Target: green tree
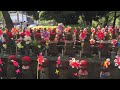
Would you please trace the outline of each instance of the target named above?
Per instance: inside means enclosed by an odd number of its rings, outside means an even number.
[[[39,12],[37,11],[25,11],[28,15],[33,16],[35,20],[39,20]]]
[[[5,20],[6,26],[7,29],[10,30],[14,27],[13,23],[8,12],[9,11],[2,11],[2,14]]]

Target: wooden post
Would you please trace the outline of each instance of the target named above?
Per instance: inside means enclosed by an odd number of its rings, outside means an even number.
[[[39,62],[37,65],[37,78],[38,80],[38,75],[39,69],[38,71],[39,66]]]
[[[80,52],[79,56],[81,60],[82,53],[81,49]]]
[[[45,54],[47,57],[47,50],[45,50]]]
[[[62,56],[63,58],[64,51],[62,48]]]
[[[116,52],[112,51],[111,54],[111,60],[114,60],[116,55]]]
[[[16,57],[18,52],[17,51],[17,43],[16,46]]]
[[[102,52],[98,51],[99,59],[101,58],[101,53]]]
[[[16,44],[16,57],[18,52],[17,51],[17,41]],[[16,36],[16,41],[17,39],[17,34]]]
[[[32,56],[32,49],[30,49],[30,56]]]

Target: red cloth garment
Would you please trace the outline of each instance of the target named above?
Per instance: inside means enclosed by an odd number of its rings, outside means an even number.
[[[80,69],[78,74],[81,75],[88,75],[88,71],[86,70],[82,70]]]

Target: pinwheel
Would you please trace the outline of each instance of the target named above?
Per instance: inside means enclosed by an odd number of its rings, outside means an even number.
[[[31,34],[29,30],[25,30],[25,34],[26,36],[30,36]]]
[[[104,38],[104,33],[100,31],[97,33],[97,38],[101,40]]]
[[[103,34],[105,32],[105,28],[102,28],[101,31]]]
[[[83,33],[87,34],[87,28],[84,28]]]
[[[91,35],[92,37],[91,36],[92,40],[95,33],[95,28],[91,28],[91,32],[93,33]]]
[[[3,32],[0,28],[0,37],[3,33]]]
[[[91,31],[94,35],[95,31],[95,28],[91,28]]]
[[[95,44],[95,40],[94,39],[90,39],[90,44],[93,44],[91,45]]]
[[[86,38],[86,34],[83,32],[81,32],[80,37],[80,38],[78,39],[83,40]]]
[[[32,40],[30,36],[24,36],[24,42],[25,40],[26,44],[30,44],[30,43]]]
[[[113,33],[113,28],[111,27],[109,27],[108,30],[109,33]]]
[[[12,28],[11,32],[13,35],[17,35],[19,31],[17,28]]]
[[[17,69],[16,72],[16,74],[20,73],[20,69]]]
[[[110,64],[110,59],[108,57],[104,62],[103,66],[105,67],[103,68],[108,68],[108,67]]]
[[[40,54],[39,55],[37,59],[38,64],[37,65],[37,80],[38,78],[38,71],[42,69],[42,63],[45,61],[42,55],[42,53]],[[39,67],[39,65],[40,65],[40,66]]]
[[[118,55],[117,54],[115,61],[114,59],[115,65],[116,67],[117,65],[120,70],[120,56]]]
[[[1,58],[0,60],[0,65],[4,66],[3,65],[3,62]]]
[[[11,60],[11,61],[15,67],[20,67],[17,61],[13,60]]]
[[[112,39],[111,42],[111,43],[113,46],[114,48],[117,43],[117,40],[116,39]]]
[[[22,46],[20,42],[18,44],[17,42],[17,47],[20,49],[24,47],[25,46]]]
[[[99,24],[97,28],[99,32],[101,29]]]
[[[59,74],[59,70],[57,69],[56,68],[55,74],[59,75],[57,74]]]
[[[56,66],[57,68],[60,64],[61,62],[60,58],[62,57],[59,56],[56,62]]]
[[[7,45],[6,44],[1,45],[4,46],[2,47],[6,49],[7,47]]]
[[[73,60],[69,60],[69,65],[73,68],[74,68],[78,69],[80,64],[79,65],[79,60],[77,60],[74,58],[71,59]]]
[[[109,36],[110,34],[110,39],[112,39],[113,29],[114,28],[110,27],[108,29]]]

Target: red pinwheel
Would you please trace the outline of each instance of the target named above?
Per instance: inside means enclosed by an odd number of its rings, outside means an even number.
[[[17,63],[15,60],[11,60],[13,64],[15,67],[19,67],[18,61]]]
[[[115,64],[116,67],[117,65],[120,70],[120,56],[116,56],[116,59],[114,60]]]
[[[0,28],[0,35],[4,34],[3,33],[3,32]]]
[[[93,39],[91,39],[90,42],[90,44],[95,44],[95,40]]]
[[[76,67],[74,68],[78,69],[80,64],[79,65],[79,60],[75,60],[75,58],[71,58],[73,59],[69,61],[69,65],[73,68]]]
[[[99,32],[100,28],[101,29],[99,25],[97,28]]]
[[[91,31],[93,33],[95,33],[95,28],[92,28]]]
[[[56,62],[56,63],[57,68],[60,64],[61,63],[60,56],[59,56]]]
[[[30,36],[31,34],[29,30],[25,30],[25,34],[26,36]]]
[[[86,27],[83,31],[83,33],[87,34],[87,29]]]
[[[109,33],[113,33],[113,28],[111,26],[108,30]]]
[[[41,53],[38,57],[37,62],[38,60],[38,63],[42,65],[43,61],[44,63],[44,59]]]
[[[117,40],[115,39],[114,38],[111,42],[111,45],[112,43],[114,47],[117,43]]]
[[[73,73],[74,76],[78,77],[78,73]]]
[[[102,28],[101,31],[103,34],[105,32],[105,28]]]
[[[20,69],[17,69],[16,72],[16,74],[20,73]]]
[[[104,33],[100,31],[99,31],[97,35],[97,36],[101,41],[104,37]]]
[[[0,58],[0,65],[3,65],[3,62]]]
[[[75,35],[77,31],[75,28],[74,31]]]
[[[86,35],[83,31],[80,35],[80,40],[84,40],[86,36]]]

